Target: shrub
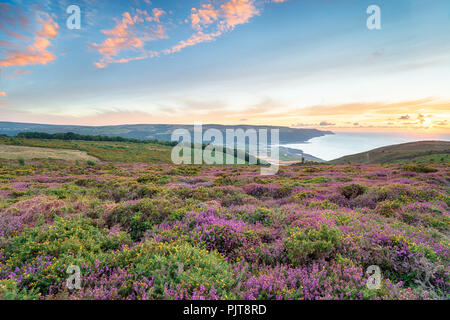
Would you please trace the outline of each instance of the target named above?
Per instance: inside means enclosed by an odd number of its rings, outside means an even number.
[[[310,202],[307,206],[307,208],[320,208],[324,210],[330,209],[331,210],[336,210],[340,207],[338,205],[332,202],[331,202],[327,199],[323,201],[316,201]]]
[[[129,231],[131,236],[134,241],[139,241],[147,230],[154,225],[162,222],[171,214],[172,214],[177,207],[176,202],[163,199],[143,199],[141,200],[129,201],[114,208],[110,214],[106,218],[106,222],[108,226],[120,225],[123,229]]]
[[[283,198],[289,196],[291,192],[291,188],[287,186],[282,186],[275,184],[258,184],[254,183],[245,186],[244,191],[249,195],[253,196],[257,198],[270,197],[277,199]]]
[[[334,250],[338,247],[341,236],[341,233],[339,229],[335,227],[330,227],[325,224],[321,224],[319,229],[311,227],[307,227],[303,229],[297,228],[290,230],[288,238],[285,238],[283,242],[286,249],[288,258],[293,265],[300,265],[311,260],[329,257]]]
[[[92,254],[96,254],[101,252],[101,245],[104,234],[101,230],[93,226],[85,219],[80,218],[64,219],[57,217],[53,225],[33,228],[29,230],[22,235],[14,238],[10,245],[6,250],[6,252],[12,262],[18,264],[34,257],[50,255],[51,256],[82,256],[87,258]]]
[[[396,216],[396,212],[401,206],[401,204],[397,201],[386,200],[377,204],[375,211],[376,213],[386,217],[392,217]]]
[[[255,211],[248,212],[245,216],[245,221],[249,223],[253,223],[260,222],[264,224],[269,224],[270,222],[271,211],[267,208],[263,207],[259,207],[254,210]]]
[[[0,300],[38,300],[40,296],[38,290],[34,289],[28,290],[24,288],[22,289],[18,288],[17,281],[9,279],[11,280],[0,280]]]
[[[339,187],[338,191],[346,198],[349,199],[353,199],[365,193],[365,192],[367,188],[366,187],[359,184],[351,184],[345,186]]]
[[[420,173],[430,173],[437,172],[438,170],[434,168],[426,166],[422,164],[406,164],[408,165],[404,165],[402,168],[403,171],[410,171]]]
[[[129,235],[122,233],[110,234],[91,225],[87,219],[78,218],[64,219],[57,217],[53,225],[42,226],[27,230],[23,235],[13,238],[4,251],[4,256],[8,263],[8,268],[0,271],[14,275],[18,279],[18,288],[30,290],[35,289],[43,295],[47,295],[51,287],[60,285],[67,278],[66,269],[68,265],[80,265],[93,264],[100,258],[104,257],[109,250],[115,250],[124,245],[132,244]],[[25,272],[28,276],[22,277]]]
[[[229,265],[220,254],[191,246],[190,244],[177,242],[168,244],[147,241],[129,250],[125,250],[117,253],[110,258],[119,267],[134,266],[132,272],[137,273],[142,277],[153,278],[153,289],[150,296],[155,299],[165,299],[169,298],[182,299],[190,299],[202,286],[209,290],[214,289],[219,296],[224,296],[231,291],[235,281]]]

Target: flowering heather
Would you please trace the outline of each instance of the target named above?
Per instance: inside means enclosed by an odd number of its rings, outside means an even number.
[[[414,166],[386,165],[300,165],[281,168],[277,176],[259,176],[259,168],[250,166],[173,166],[169,165],[101,163],[90,165],[49,160],[28,162],[22,166],[12,161],[0,161],[0,298],[29,299],[287,299],[308,300],[331,299],[450,299],[449,191],[450,171],[448,166],[435,163],[430,170],[418,170]],[[382,276],[380,289],[369,289],[366,285],[370,275],[367,270],[372,265],[379,266]],[[81,288],[67,288],[68,266],[79,266]]]

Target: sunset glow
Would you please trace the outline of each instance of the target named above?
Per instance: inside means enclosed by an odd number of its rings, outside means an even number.
[[[341,131],[420,131],[424,133],[448,132],[450,128],[450,50],[448,14],[450,7],[447,1],[435,1],[432,7],[423,1],[378,1],[383,13],[382,30],[370,31],[365,26],[369,1],[349,1],[344,4],[327,1],[306,2],[293,0],[153,1],[145,0],[112,4],[106,1],[82,0],[81,5],[81,30],[71,30],[66,25],[67,16],[65,2],[44,2],[28,7],[19,5],[19,0],[0,3],[1,16],[0,27],[0,121],[35,122],[53,124],[101,125],[143,123],[192,123],[197,120],[206,123],[280,125]]]

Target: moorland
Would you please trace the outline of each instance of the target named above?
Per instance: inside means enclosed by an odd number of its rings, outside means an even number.
[[[261,176],[259,165],[210,166],[206,165],[174,165],[169,162],[170,146],[156,143],[147,144],[109,141],[67,141],[2,137],[0,144],[56,150],[72,149],[82,151],[96,159],[55,159],[51,157],[0,159],[0,299],[332,299],[449,299],[449,192],[450,174],[448,158],[406,160],[399,163],[392,162],[363,164],[300,163],[283,167],[274,176]],[[66,286],[68,266],[79,266],[81,273],[81,288],[71,290]],[[379,289],[369,289],[366,284],[370,276],[366,269],[374,264],[383,272]]]

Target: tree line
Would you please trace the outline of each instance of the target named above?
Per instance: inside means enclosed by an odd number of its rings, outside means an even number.
[[[88,135],[84,135],[71,132],[61,133],[57,133],[51,134],[43,132],[22,132],[16,135],[17,138],[34,139],[60,140],[67,140],[95,141],[112,142],[118,142],[141,143],[150,143],[163,145],[168,146],[173,146],[177,145],[177,142],[172,142],[156,140],[157,139],[146,140],[131,138],[126,138],[119,136]]]

